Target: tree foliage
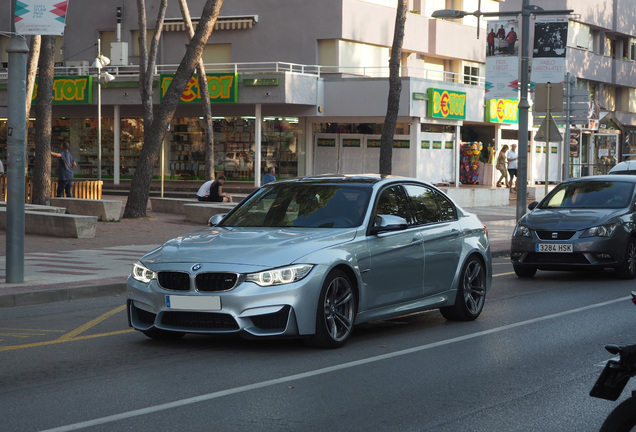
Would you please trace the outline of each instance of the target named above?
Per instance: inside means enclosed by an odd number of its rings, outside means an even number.
[[[392,171],[392,163],[393,141],[399,109],[400,97],[402,86],[400,75],[400,66],[402,54],[402,48],[405,30],[405,26],[407,7],[407,0],[398,0],[393,42],[389,64],[389,91],[386,115],[381,140],[379,171],[381,175],[390,175]]]
[[[203,8],[200,19],[191,41],[171,83],[161,101],[155,115],[153,115],[152,93],[153,72],[156,62],[157,49],[165,15],[167,0],[162,0],[160,6],[149,54],[146,48],[146,9],[144,0],[137,0],[139,21],[140,71],[140,90],[144,112],[144,144],[140,152],[138,164],[131,183],[131,188],[124,212],[124,218],[136,218],[146,216],[146,212],[152,177],[160,155],[161,145],[182,94],[191,78],[202,55],[204,47],[211,34],[224,0],[207,0]]]

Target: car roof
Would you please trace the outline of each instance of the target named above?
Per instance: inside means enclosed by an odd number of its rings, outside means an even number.
[[[636,183],[636,176],[621,176],[611,175],[601,175],[581,177],[571,178],[564,182],[577,182],[606,181],[610,181],[614,182],[618,181],[625,182]]]
[[[628,161],[624,161],[620,162],[610,169],[609,173],[613,174],[617,174],[624,171],[636,171],[636,160],[626,160]]]
[[[373,174],[322,174],[281,180],[277,182],[277,184],[286,183],[299,183],[308,184],[313,183],[320,184],[329,183],[333,184],[337,183],[344,184],[362,184],[373,185],[379,183],[388,183],[394,181],[413,182],[417,182],[429,185],[429,183],[418,179],[400,176]]]

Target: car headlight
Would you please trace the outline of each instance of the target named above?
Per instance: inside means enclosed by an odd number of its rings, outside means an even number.
[[[588,229],[584,231],[581,237],[609,237],[613,234],[615,230],[618,225],[617,223],[612,223],[610,224],[602,225],[593,227]]]
[[[135,263],[133,266],[132,277],[136,280],[143,283],[148,284],[151,280],[156,279],[157,273],[151,270],[139,263]]]
[[[532,233],[530,229],[524,225],[518,225],[516,229],[515,228],[514,236],[528,237],[532,237]]]
[[[292,283],[300,280],[307,276],[313,267],[313,265],[297,265],[268,270],[256,273],[246,274],[246,282],[253,282],[260,286],[272,286]]]

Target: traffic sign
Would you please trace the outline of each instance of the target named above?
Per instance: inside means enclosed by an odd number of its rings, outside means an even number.
[[[540,142],[546,142],[546,132],[548,128],[548,121],[549,123],[549,142],[560,142],[564,139],[558,129],[558,127],[551,115],[545,118],[541,124],[535,136],[534,140]]]

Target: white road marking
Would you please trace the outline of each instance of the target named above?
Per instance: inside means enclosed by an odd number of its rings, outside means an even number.
[[[245,392],[303,379],[368,364],[406,355],[434,348],[468,340],[528,325],[594,309],[629,300],[631,296],[627,296],[616,299],[548,315],[462,336],[381,355],[306,372],[224,390],[153,406],[73,424],[45,430],[40,432],[66,432],[104,424],[175,408]]]

